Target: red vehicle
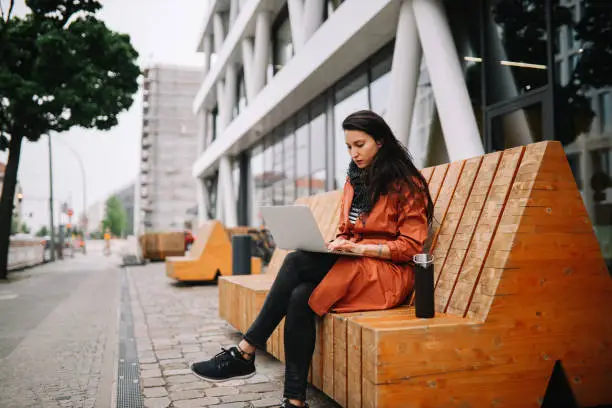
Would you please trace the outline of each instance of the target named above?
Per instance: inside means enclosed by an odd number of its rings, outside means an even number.
[[[185,251],[189,251],[195,240],[195,236],[193,235],[191,231],[187,230],[184,232],[185,238]]]

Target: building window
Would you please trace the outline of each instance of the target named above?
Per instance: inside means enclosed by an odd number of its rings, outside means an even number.
[[[244,69],[240,69],[237,77],[236,100],[236,105],[233,111],[233,117],[237,117],[240,112],[243,112],[247,105],[246,94],[246,89],[244,73]]]
[[[272,205],[274,200],[274,183],[277,178],[274,173],[274,153],[273,149],[274,138],[272,133],[265,141],[264,156],[264,173],[262,178],[263,194],[263,201],[264,205]]]
[[[302,110],[297,116],[295,136],[295,146],[296,152],[295,157],[296,179],[296,198],[308,196],[310,193],[310,178],[309,164],[310,136],[308,119],[309,117],[308,110]]]
[[[253,184],[253,196],[252,200],[249,200],[254,210],[254,216],[251,217],[251,226],[257,227],[263,224],[263,219],[258,210],[261,206],[265,204],[264,195],[264,165],[263,144],[261,143],[255,146],[251,151],[249,168]]]
[[[599,107],[600,125],[601,131],[607,133],[612,131],[612,90],[599,94]]]
[[[326,169],[327,153],[327,129],[326,131],[327,116],[325,110],[325,100],[320,100],[311,105],[310,112],[311,119],[309,124],[310,136],[310,194],[318,194],[326,191],[326,178],[327,174]]]
[[[350,156],[347,149],[345,139],[342,123],[347,116],[356,111],[364,109],[369,109],[368,90],[368,81],[366,72],[361,74],[351,75],[347,78],[339,83],[335,88],[334,123],[334,145],[335,149],[334,156],[335,161],[334,184],[334,189],[340,189],[344,185],[346,178],[346,174],[350,160]]]
[[[282,127],[285,129],[283,142],[284,174],[284,204],[293,204],[296,197],[296,149],[295,144],[294,121],[290,120]]]
[[[273,205],[281,205],[285,204],[284,190],[285,180],[283,150],[283,139],[284,133],[282,128],[278,128],[276,132],[276,136],[273,148],[273,172],[274,176],[273,199]]]
[[[325,0],[324,15],[324,20],[327,20],[336,10],[344,1],[345,0]]]
[[[215,105],[215,106],[211,112],[211,116],[212,118],[211,122],[212,126],[211,131],[211,141],[212,141],[216,140],[220,126],[219,121],[219,114],[218,105]]]
[[[272,29],[272,44],[273,50],[272,54],[273,74],[277,73],[290,61],[294,54],[289,16],[288,11],[288,7],[286,4],[281,10],[274,23]]]
[[[547,1],[533,0],[520,1],[510,0],[490,1],[486,18],[490,26],[488,40],[489,46],[487,50],[488,58],[486,62],[488,72],[487,79],[488,103],[491,104],[511,99],[521,94],[533,91],[547,85],[548,81],[548,67],[546,11]]]
[[[385,116],[388,106],[391,78],[392,55],[393,51],[393,43],[391,46],[387,46],[377,56],[373,57],[369,74],[370,86],[369,84],[370,100],[370,109],[382,116]]]
[[[555,94],[555,136],[565,144],[572,143],[579,134],[612,131],[612,96],[608,90],[612,83],[609,67],[611,66],[610,45],[606,36],[602,34],[606,29],[612,10],[612,2],[594,2],[573,2],[571,6],[557,6],[557,13],[563,12],[573,22],[566,19],[556,23],[568,31],[568,49],[560,51],[554,58],[563,62],[567,68],[567,77],[557,75],[558,87]]]

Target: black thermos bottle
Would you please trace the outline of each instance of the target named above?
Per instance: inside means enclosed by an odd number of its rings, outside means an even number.
[[[434,271],[433,256],[429,254],[425,253],[415,255],[413,259],[415,263],[414,271],[415,277],[415,283],[414,287],[415,293],[415,313],[417,318],[433,318],[435,314],[434,303]]]

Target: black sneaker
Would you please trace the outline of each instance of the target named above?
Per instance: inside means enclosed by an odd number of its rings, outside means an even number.
[[[255,375],[255,365],[254,363],[255,357],[254,353],[250,360],[245,359],[236,347],[228,349],[222,348],[221,352],[209,360],[199,362],[191,363],[190,368],[194,374],[201,378],[210,382],[221,382],[233,379],[240,379],[249,378]]]
[[[284,399],[280,408],[309,408],[309,407],[308,403],[305,403],[305,405],[301,407],[299,407],[290,403],[288,399]]]

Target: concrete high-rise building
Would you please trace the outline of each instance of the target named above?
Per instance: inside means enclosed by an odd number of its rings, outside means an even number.
[[[262,224],[257,208],[264,204],[289,204],[299,197],[342,187],[349,160],[340,123],[355,110],[370,109],[384,116],[400,140],[407,146],[419,168],[453,161],[543,140],[562,140],[606,256],[612,259],[612,189],[604,187],[612,172],[612,96],[608,45],[602,26],[567,24],[571,21],[607,22],[612,9],[612,2],[565,0],[248,0],[213,0],[205,13],[198,48],[204,55],[204,75],[192,108],[202,123],[198,137],[198,157],[191,169],[197,180],[198,219],[219,218],[226,226]],[[604,194],[592,191],[594,177]]]
[[[130,235],[134,234],[134,219],[135,197],[135,183],[132,183],[114,193],[121,202],[123,206],[127,216],[126,218],[127,224],[125,232],[124,231],[125,235]]]
[[[183,229],[187,209],[193,207],[196,202],[196,184],[191,174],[191,165],[197,157],[197,118],[192,112],[191,106],[201,81],[201,69],[164,65],[155,65],[145,70],[143,89],[143,119],[140,175],[136,187],[135,223],[138,227],[137,234],[149,231],[167,231]]]

